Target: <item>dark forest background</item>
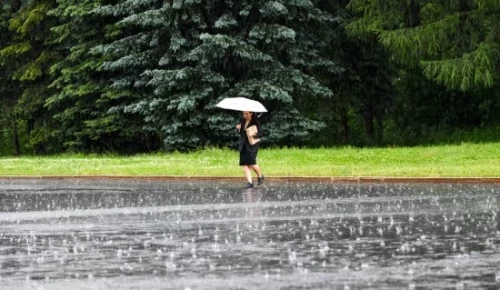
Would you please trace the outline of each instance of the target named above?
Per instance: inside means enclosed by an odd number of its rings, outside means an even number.
[[[248,0],[1,0],[0,8],[0,155],[49,154],[68,152],[131,154],[145,152],[199,149],[209,147],[233,147],[238,137],[233,130],[240,113],[218,109],[214,105],[225,97],[243,96],[262,102],[270,111],[260,117],[265,129],[265,146],[404,146],[466,142],[500,142],[500,3],[496,0],[404,1],[334,0]]]

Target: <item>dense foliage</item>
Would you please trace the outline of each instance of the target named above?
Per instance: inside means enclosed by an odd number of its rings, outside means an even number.
[[[500,123],[499,80],[499,29],[500,2],[492,0],[456,0],[444,2],[417,0],[406,1],[252,0],[4,0],[0,6],[0,154],[79,152],[113,152],[132,153],[162,150],[186,150],[217,146],[234,146],[238,137],[233,128],[240,113],[216,108],[214,104],[226,97],[244,96],[262,102],[270,112],[261,116],[267,146],[305,146],[412,144],[424,143],[432,134],[492,128]]]
[[[426,76],[452,89],[458,89],[464,91],[480,87],[492,87],[500,81],[498,77],[498,68],[500,64],[500,2],[496,0],[453,0],[447,1],[413,0],[406,1],[394,0],[379,1],[361,0],[352,0],[349,7],[362,16],[349,24],[348,29],[357,35],[364,36],[372,34],[376,34],[382,44],[390,49],[397,60],[409,66],[420,65]]]

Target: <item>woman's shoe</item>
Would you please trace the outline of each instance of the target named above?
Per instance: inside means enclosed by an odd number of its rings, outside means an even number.
[[[258,184],[259,186],[263,184],[264,180],[264,176],[263,175],[260,177],[258,177]]]
[[[253,188],[254,187],[253,183],[248,182],[244,188]]]

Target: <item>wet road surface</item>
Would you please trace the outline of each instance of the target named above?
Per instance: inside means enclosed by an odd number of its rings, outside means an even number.
[[[26,181],[0,181],[0,289],[344,289],[500,289],[500,248],[499,205],[500,187],[496,185],[466,184],[375,184],[269,183],[253,189],[242,189],[240,183],[116,181]]]

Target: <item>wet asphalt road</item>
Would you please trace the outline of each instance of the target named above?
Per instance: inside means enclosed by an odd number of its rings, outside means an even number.
[[[303,289],[500,289],[500,230],[499,223],[500,189],[499,185],[453,184],[368,184],[268,183],[255,189],[242,189],[239,183],[116,181],[27,181],[0,181],[0,289]]]

